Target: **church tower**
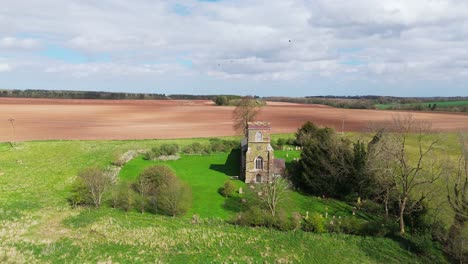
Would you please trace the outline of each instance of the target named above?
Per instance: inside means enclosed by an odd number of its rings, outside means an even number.
[[[247,137],[242,140],[241,145],[241,179],[248,183],[262,183],[269,182],[273,176],[274,156],[273,149],[270,144],[270,124],[266,122],[248,122]]]

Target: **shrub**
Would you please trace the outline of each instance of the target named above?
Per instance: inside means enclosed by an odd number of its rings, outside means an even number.
[[[357,235],[361,233],[362,226],[362,222],[358,219],[355,217],[344,217],[340,219],[338,219],[338,222],[340,229],[341,232],[347,234],[352,234]]]
[[[154,147],[149,151],[144,154],[144,159],[149,160],[153,160],[158,158],[162,156],[167,156],[176,155],[179,150],[179,146],[176,144],[163,144],[160,146],[156,146]]]
[[[276,215],[275,220],[275,227],[280,230],[282,231],[286,231],[298,229],[300,226],[300,218],[294,217],[288,217],[288,216],[283,209]]]
[[[258,226],[273,227],[275,223],[275,221],[273,217],[269,213],[257,206],[252,206],[246,211],[240,214],[239,215],[238,219],[240,220],[238,224],[250,226]]]
[[[303,230],[308,232],[323,233],[327,231],[325,227],[325,222],[326,220],[322,215],[318,214],[314,214],[309,218],[305,219],[302,223],[302,228]]]
[[[166,214],[173,216],[184,214],[190,207],[191,203],[191,191],[190,187],[178,179],[173,170],[166,166],[159,165],[146,168],[139,176],[134,184],[135,188],[142,197],[138,197],[138,201],[143,204],[138,207],[143,213],[145,203],[149,209],[155,212],[159,210]]]
[[[75,207],[87,205],[92,204],[92,201],[89,199],[88,190],[82,179],[78,177],[73,183],[71,187],[71,191],[70,195],[67,199],[68,203],[73,207]]]
[[[160,157],[156,155],[154,151],[150,150],[151,151],[146,151],[148,152],[144,153],[143,158],[146,160],[153,160],[157,158],[158,157]]]
[[[383,219],[381,220],[371,221],[364,223],[361,227],[360,235],[383,237],[395,234],[399,232],[399,228],[397,223],[396,223],[390,219]]]
[[[216,138],[212,138],[211,140],[210,138],[210,146],[211,152],[228,152],[235,148],[236,148],[239,146],[239,142],[236,140],[224,140]]]
[[[202,145],[202,144],[198,142],[195,142],[191,144],[186,146],[182,149],[182,152],[186,154],[211,154],[212,152],[212,148],[211,144],[209,145]]]
[[[287,140],[282,138],[279,138],[276,143],[278,146],[281,146],[285,145]]]
[[[225,197],[230,197],[234,195],[236,188],[235,184],[231,181],[230,180],[226,180],[223,187],[221,188],[220,193]]]
[[[203,149],[203,146],[199,142],[195,142],[191,144],[184,147],[182,151],[186,154],[201,154]]]
[[[362,211],[363,211],[370,214],[381,214],[383,211],[384,207],[380,204],[371,200],[365,200],[363,201],[362,201],[360,206]]]
[[[157,196],[158,198],[158,208],[164,213],[173,216],[182,215],[187,212],[191,205],[192,199],[192,195],[190,186],[176,178],[172,178],[167,180],[161,187]]]
[[[114,185],[111,191],[111,198],[110,202],[112,207],[122,209],[127,212],[133,209],[136,204],[136,195],[132,188],[130,188],[130,184],[129,184],[125,182],[121,182],[115,185]]]
[[[177,154],[177,153],[179,150],[179,146],[176,144],[162,144],[160,148],[160,151],[161,155],[168,156]]]
[[[429,233],[416,233],[408,237],[409,247],[410,251],[415,252],[413,253],[428,255],[426,254],[430,253],[433,247],[433,244],[431,236]]]

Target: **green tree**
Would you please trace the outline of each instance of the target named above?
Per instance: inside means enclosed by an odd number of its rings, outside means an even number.
[[[217,96],[214,100],[215,104],[219,106],[222,106],[229,105],[229,99],[225,96]]]
[[[158,199],[159,201],[158,206],[161,211],[169,215],[174,216],[185,214],[191,206],[192,198],[192,194],[190,186],[185,183],[181,181],[176,177],[170,177],[165,179],[162,185],[160,186],[160,190],[158,194]]]
[[[189,186],[178,179],[173,170],[166,166],[162,165],[157,165],[146,168],[139,176],[134,184],[135,187],[140,195],[139,202],[146,204],[156,213],[159,209],[164,213],[174,216],[185,213],[191,205],[191,191]],[[145,207],[140,204],[139,207],[141,208]]]
[[[292,176],[295,184],[300,188],[312,194],[321,196],[324,195],[336,197],[342,197],[351,192],[351,187],[349,182],[353,164],[353,156],[348,141],[338,137],[332,129],[328,128],[318,128],[312,122],[307,122],[297,131],[297,143],[303,147],[303,150],[297,167],[297,171]]]

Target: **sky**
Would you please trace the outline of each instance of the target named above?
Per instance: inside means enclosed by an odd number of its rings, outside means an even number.
[[[2,0],[0,11],[0,89],[38,89],[83,90],[177,94],[230,94],[272,96],[357,95],[426,96],[468,96],[468,1],[464,0],[287,0],[211,0],[158,1],[154,0]]]

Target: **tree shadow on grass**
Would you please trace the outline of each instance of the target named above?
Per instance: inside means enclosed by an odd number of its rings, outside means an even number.
[[[229,154],[224,164],[211,164],[209,168],[212,170],[220,172],[228,176],[239,176],[240,172],[240,154],[241,154],[239,149],[233,149]]]

